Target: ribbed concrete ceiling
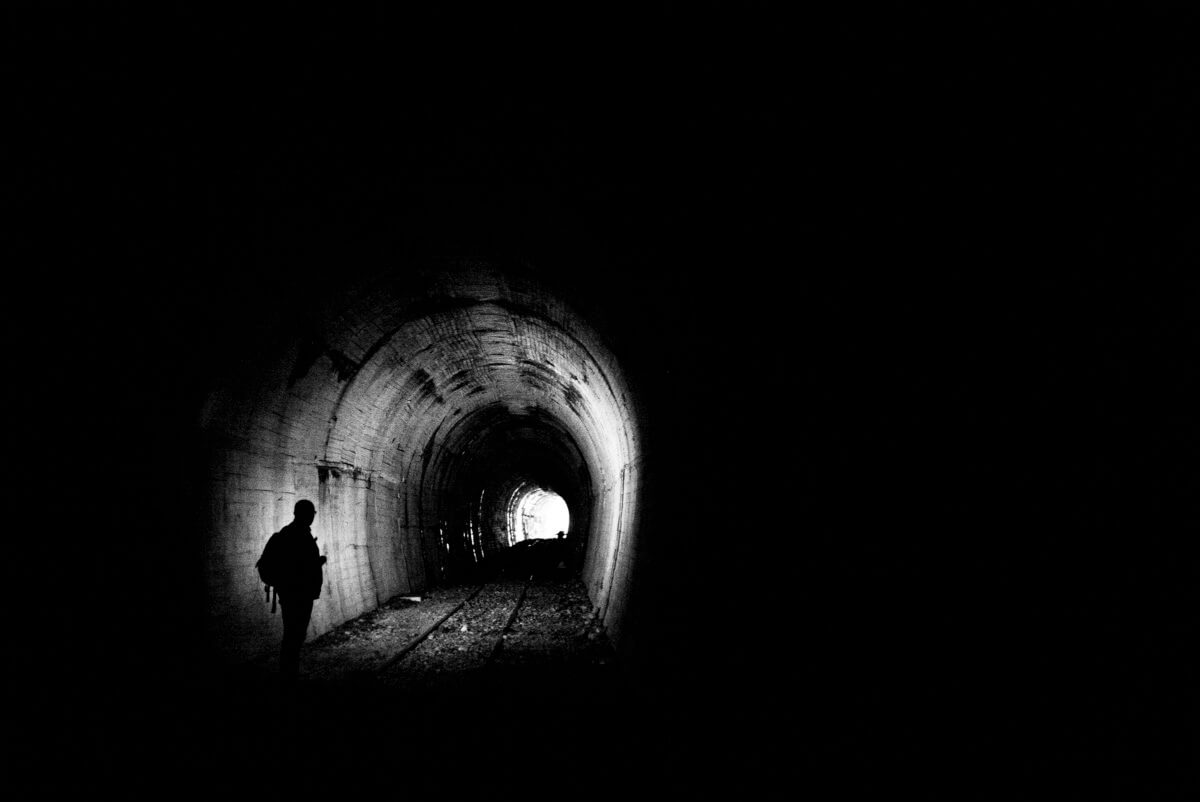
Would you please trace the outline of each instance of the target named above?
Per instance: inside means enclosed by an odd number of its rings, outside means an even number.
[[[439,433],[453,431],[457,439],[471,435],[475,427],[456,420],[471,421],[480,411],[499,407],[515,418],[543,412],[560,424],[583,452],[588,463],[603,471],[613,469],[621,430],[619,404],[605,374],[585,344],[533,306],[520,307],[497,297],[470,300],[468,305],[418,318],[384,334],[365,355],[365,360],[339,400],[339,415],[320,451],[324,459],[393,474],[411,449],[421,450]]]

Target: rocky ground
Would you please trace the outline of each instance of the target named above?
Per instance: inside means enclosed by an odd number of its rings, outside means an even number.
[[[300,682],[287,693],[277,688],[275,655],[266,655],[245,668],[229,689],[247,705],[259,704],[281,723],[266,745],[256,735],[231,750],[260,752],[279,773],[300,767],[300,787],[338,787],[341,780],[366,787],[401,782],[396,791],[421,789],[442,794],[482,787],[525,797],[564,794],[570,799],[602,795],[613,777],[589,770],[595,749],[605,747],[605,733],[618,725],[627,693],[609,642],[579,578],[564,571],[552,571],[527,580],[506,576],[480,585],[437,588],[416,600],[399,598],[312,641],[302,650]],[[626,760],[618,753],[611,768]]]
[[[126,799],[198,794],[236,798],[329,798],[387,793],[449,799],[607,799],[639,790],[710,787],[706,777],[724,770],[718,762],[694,757],[695,740],[676,721],[663,722],[627,682],[578,576],[554,570],[527,579],[514,572],[483,584],[436,589],[415,600],[399,598],[304,645],[300,681],[291,689],[280,686],[273,653],[233,671],[193,670],[186,679],[164,674],[132,679],[103,699],[95,699],[51,725],[58,751],[37,748],[38,760],[57,767],[56,754],[72,754],[72,765],[34,773],[36,784],[22,789],[37,795],[82,794],[106,787]]]
[[[491,667],[610,665],[612,659],[611,648],[579,578],[553,575],[530,580],[502,579],[477,586],[455,586],[435,589],[419,597],[400,597],[305,644],[301,662],[301,684],[316,686],[352,681],[373,681],[395,686],[418,681],[430,682]],[[248,666],[248,674],[268,683],[276,670],[277,656],[267,653]]]

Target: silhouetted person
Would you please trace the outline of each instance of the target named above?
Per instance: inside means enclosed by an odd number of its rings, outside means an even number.
[[[564,531],[558,531],[556,545],[559,558],[557,565],[556,570],[562,571],[569,568],[569,541]]]
[[[280,654],[280,674],[289,685],[298,675],[300,649],[306,637],[314,600],[319,597],[323,579],[322,567],[327,558],[319,554],[318,546],[310,528],[316,514],[315,506],[309,500],[299,500],[294,507],[294,520],[269,539],[260,562],[269,564],[276,593],[281,606],[284,631]]]

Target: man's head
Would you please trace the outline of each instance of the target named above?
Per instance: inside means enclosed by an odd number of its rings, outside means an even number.
[[[311,525],[316,515],[315,505],[310,500],[300,500],[295,504],[294,511],[295,518],[297,522],[305,526]]]

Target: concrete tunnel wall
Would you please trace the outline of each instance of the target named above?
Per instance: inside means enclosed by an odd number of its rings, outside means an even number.
[[[290,521],[295,500],[313,499],[319,511],[312,530],[327,561],[325,586],[314,607],[309,636],[317,636],[397,595],[422,592],[439,579],[438,530],[458,464],[498,420],[549,421],[541,430],[578,454],[587,471],[577,495],[588,508],[571,512],[587,528],[582,577],[613,641],[620,641],[637,544],[642,455],[637,412],[619,365],[589,325],[541,286],[481,263],[375,273],[336,297],[320,300],[317,313],[302,317],[272,342],[258,344],[240,379],[231,379],[210,394],[201,422],[208,445],[207,571],[210,645],[225,659],[243,659],[276,650],[282,627],[280,616],[271,614],[254,566],[269,536]]]

